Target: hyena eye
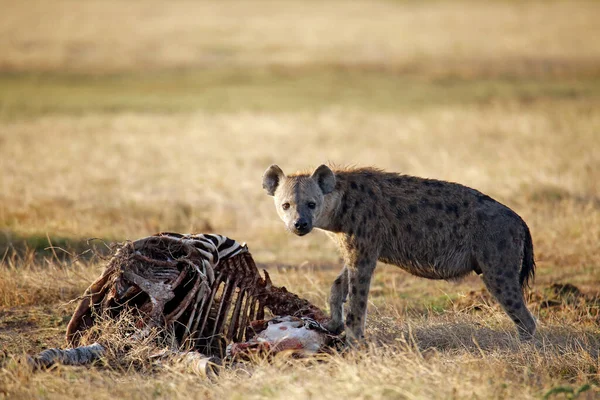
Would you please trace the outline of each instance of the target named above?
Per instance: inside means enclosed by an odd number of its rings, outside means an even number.
[[[289,203],[286,203],[282,204],[283,211],[284,210],[288,210],[290,208],[290,204]]]
[[[315,209],[316,207],[316,203],[314,202],[310,202],[306,205],[308,205],[309,209]]]

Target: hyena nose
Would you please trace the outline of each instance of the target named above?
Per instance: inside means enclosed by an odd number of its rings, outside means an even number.
[[[298,219],[294,224],[295,228],[299,230],[307,229],[308,223],[307,221],[303,219]]]

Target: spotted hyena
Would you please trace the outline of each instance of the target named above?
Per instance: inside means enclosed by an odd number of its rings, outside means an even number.
[[[343,304],[349,296],[349,305],[346,315],[347,336],[350,342],[362,339],[364,334],[368,292],[377,261],[396,265],[417,276],[432,279],[452,279],[464,276],[473,271],[482,276],[485,285],[517,326],[521,339],[531,338],[535,331],[535,322],[524,302],[523,289],[533,277],[535,266],[531,235],[526,223],[511,209],[478,191],[460,184],[387,172],[372,168],[345,169],[333,170],[323,164],[311,173],[298,173],[286,176],[277,165],[273,165],[264,172],[263,186],[269,195],[274,196],[277,212],[289,230],[300,236],[306,235],[314,228],[325,230],[334,238],[340,248],[345,266],[332,286],[330,297],[331,319],[327,328],[338,333],[343,329]]]

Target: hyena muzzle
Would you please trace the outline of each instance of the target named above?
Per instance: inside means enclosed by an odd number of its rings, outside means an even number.
[[[346,332],[350,343],[362,339],[364,333],[368,293],[373,272],[378,261],[396,265],[417,276],[433,279],[453,279],[462,277],[474,271],[481,276],[486,286],[517,326],[521,339],[531,339],[536,329],[535,321],[525,305],[523,290],[534,275],[535,267],[532,241],[528,226],[514,211],[478,191],[456,183],[420,178],[368,168],[332,170],[323,164],[312,173],[297,173],[287,177],[277,165],[273,165],[264,172],[263,186],[269,195],[274,196],[277,212],[290,231],[302,237],[316,227],[325,231],[338,243],[345,265],[332,286],[330,297],[331,319],[328,326],[330,330],[338,332],[344,328],[343,305],[348,297],[348,309],[346,315]]]

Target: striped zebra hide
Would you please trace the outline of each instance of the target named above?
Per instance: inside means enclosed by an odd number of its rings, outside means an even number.
[[[261,276],[246,245],[224,236],[213,234],[193,234],[162,233],[118,245],[104,272],[85,292],[68,325],[66,336],[68,344],[74,347],[80,344],[81,339],[100,317],[116,318],[125,310],[135,313],[143,323],[138,334],[151,327],[162,329],[177,340],[176,347],[184,344],[187,348],[209,356],[224,357],[228,344],[250,340],[255,334],[250,323],[256,320],[264,320],[266,309],[273,315],[303,317],[323,321],[326,317],[320,309],[282,287],[274,287],[267,272]]]

